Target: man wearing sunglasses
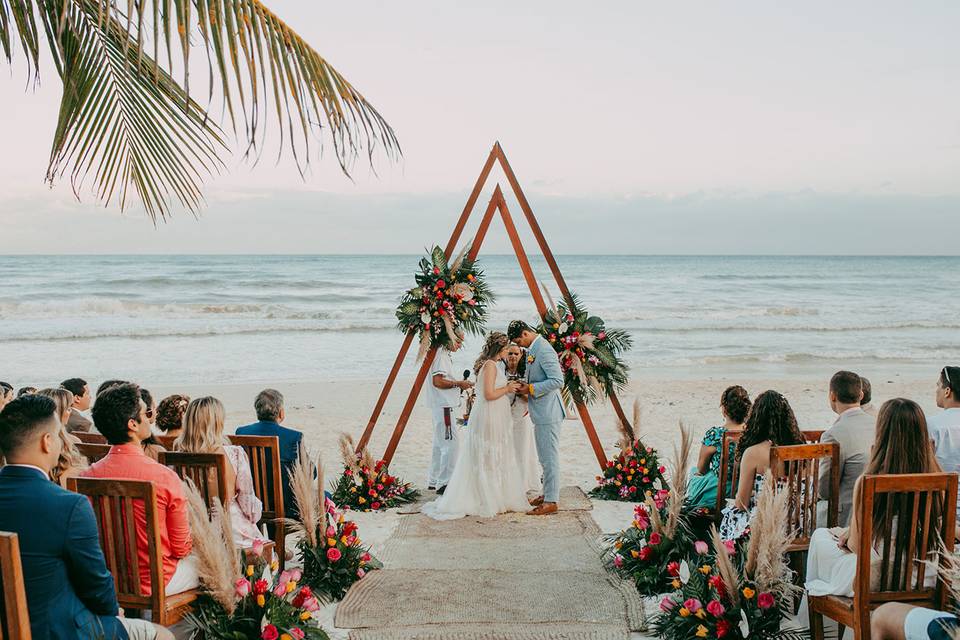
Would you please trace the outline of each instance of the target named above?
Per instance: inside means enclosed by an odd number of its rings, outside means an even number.
[[[960,472],[960,367],[952,366],[946,366],[941,371],[937,382],[935,394],[937,406],[944,410],[939,413],[927,416],[928,430],[936,448],[936,458],[945,472]]]

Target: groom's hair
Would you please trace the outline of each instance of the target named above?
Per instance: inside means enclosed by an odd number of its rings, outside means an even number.
[[[521,336],[525,330],[533,331],[533,329],[525,322],[521,320],[513,320],[508,326],[507,335],[510,340],[515,340]]]

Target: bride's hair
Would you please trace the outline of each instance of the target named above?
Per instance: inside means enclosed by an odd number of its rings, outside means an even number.
[[[506,347],[511,343],[506,334],[494,331],[488,335],[480,354],[474,365],[474,374],[478,375],[485,362],[494,358]]]

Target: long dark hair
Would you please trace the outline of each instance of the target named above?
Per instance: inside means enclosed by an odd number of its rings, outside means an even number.
[[[494,331],[489,334],[486,340],[478,358],[475,363],[474,368],[474,374],[478,376],[482,367],[486,361],[493,359],[506,347],[511,343],[506,334]]]
[[[743,452],[753,445],[769,440],[776,446],[783,446],[803,444],[803,436],[799,429],[795,415],[787,399],[781,394],[775,391],[769,390],[758,395],[754,401],[746,420],[743,434],[737,446],[737,466],[739,466],[742,458]]]

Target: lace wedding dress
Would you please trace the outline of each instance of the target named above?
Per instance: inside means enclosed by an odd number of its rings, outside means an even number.
[[[505,395],[493,401],[487,401],[484,396],[482,382],[488,366],[496,369],[495,389],[507,385],[504,364],[488,361],[481,372],[475,403],[460,443],[458,456],[451,479],[443,495],[437,500],[423,506],[422,513],[438,520],[458,519],[467,516],[491,517],[504,512],[524,512],[530,509],[525,490],[524,481],[517,463],[513,422],[509,397]]]

